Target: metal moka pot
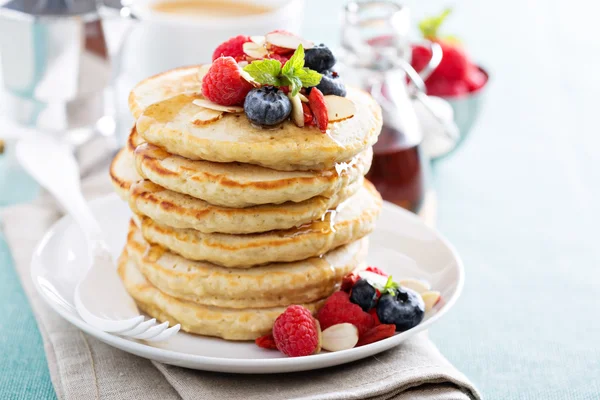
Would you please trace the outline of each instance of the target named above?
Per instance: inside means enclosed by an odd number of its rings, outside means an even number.
[[[3,88],[0,92],[0,114],[21,125],[46,131],[73,131],[92,126],[106,114],[104,90],[108,87],[111,77],[111,67],[101,18],[94,0],[11,0],[4,2],[0,0],[0,79],[3,83]]]

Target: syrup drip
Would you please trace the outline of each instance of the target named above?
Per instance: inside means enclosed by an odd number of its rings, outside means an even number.
[[[314,257],[307,260],[319,271],[321,276],[318,280],[322,281],[330,279],[335,276],[336,270],[335,266],[327,260],[325,255],[321,255],[318,257]]]
[[[345,173],[350,169],[357,165],[359,156],[356,156],[353,158],[348,162],[340,162],[335,164],[335,169],[338,175],[338,176],[342,176]]]
[[[157,146],[147,143],[143,143],[136,147],[135,151],[136,159],[141,159],[148,158],[160,160],[162,161],[171,155],[163,149]]]
[[[156,262],[165,254],[166,250],[164,247],[157,245],[149,245],[143,255],[144,260],[154,263]]]

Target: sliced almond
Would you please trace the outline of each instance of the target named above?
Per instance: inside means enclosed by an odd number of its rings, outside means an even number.
[[[264,46],[265,42],[266,41],[265,36],[250,36],[250,40],[254,43],[259,45]]]
[[[304,50],[314,47],[314,43],[293,34],[284,32],[270,32],[265,37],[266,43],[279,47],[284,48],[291,49],[295,50],[302,43]]]
[[[355,115],[356,111],[356,107],[354,103],[350,100],[345,97],[338,96],[334,95],[328,95],[324,97],[327,108],[329,122],[337,122],[345,120],[351,118]]]
[[[235,106],[225,106],[217,104],[209,100],[205,99],[196,99],[192,101],[195,105],[212,110],[217,111],[232,113],[239,113],[243,112],[243,107]]]
[[[431,288],[430,284],[422,280],[410,278],[407,279],[399,280],[398,284],[399,283],[401,287],[405,287],[413,290],[420,294],[430,290]]]
[[[421,297],[422,297],[425,304],[425,311],[427,312],[429,311],[440,301],[441,297],[441,293],[438,291],[428,291],[421,293]]]
[[[348,323],[341,323],[329,327],[322,332],[322,348],[329,351],[337,351],[346,350],[354,347],[359,339],[357,327],[355,325]]]
[[[243,68],[249,64],[247,61],[239,61],[238,64],[239,67],[242,68]]]
[[[372,284],[380,285],[382,286],[386,284],[388,278],[385,276],[380,275],[369,271],[363,270],[359,271],[358,272],[359,276],[367,281]]]
[[[216,121],[222,118],[223,111],[218,111],[206,108],[202,108],[199,112],[194,115],[192,123],[196,125],[205,125]]]
[[[291,92],[287,94],[287,95],[291,102],[292,106],[292,119],[298,127],[304,127],[304,115],[303,110],[302,103],[299,96],[299,93],[292,97]]]
[[[203,78],[208,72],[208,71],[212,65],[213,64],[205,64],[200,66],[197,73],[197,77],[198,81],[202,82]]]
[[[241,68],[240,73],[241,77],[249,83],[254,87],[256,88],[261,86],[261,84],[257,81],[247,72],[242,69]]]
[[[261,59],[267,56],[268,53],[265,47],[262,45],[257,44],[253,42],[247,42],[243,44],[243,50],[246,55],[252,58],[257,59]]]
[[[301,93],[298,93],[299,99],[300,97],[301,102],[308,103],[309,101],[307,97]]]

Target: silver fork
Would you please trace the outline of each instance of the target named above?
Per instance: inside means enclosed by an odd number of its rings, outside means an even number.
[[[39,136],[20,140],[16,147],[17,158],[27,172],[33,176],[41,186],[48,190],[74,219],[83,231],[87,241],[91,264],[85,275],[78,284],[75,291],[75,306],[81,317],[89,324],[100,330],[126,337],[151,341],[164,341],[179,332],[180,324],[170,327],[168,321],[158,325],[155,319],[145,320],[144,316],[140,314],[133,300],[127,292],[116,271],[115,264],[98,223],[91,212],[81,192],[80,185],[79,168],[70,146],[47,136]]]

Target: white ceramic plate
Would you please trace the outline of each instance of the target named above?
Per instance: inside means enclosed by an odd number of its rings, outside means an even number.
[[[164,363],[195,369],[235,373],[277,373],[317,369],[341,364],[364,358],[394,347],[415,334],[428,328],[450,309],[460,294],[463,284],[463,267],[459,256],[450,244],[436,232],[424,225],[418,217],[390,203],[385,203],[377,228],[370,238],[369,264],[381,267],[396,278],[412,277],[425,279],[431,283],[432,288],[442,293],[442,299],[417,327],[384,340],[358,348],[332,353],[326,352],[306,357],[288,358],[276,351],[259,349],[253,342],[229,342],[224,340],[180,333],[165,343],[151,344],[142,341],[130,340],[102,332],[90,326],[79,317],[73,305],[74,289],[88,262],[86,246],[79,229],[69,217],[63,218],[53,226],[38,245],[32,260],[32,278],[37,289],[48,304],[65,319],[90,335],[121,350]],[[92,209],[103,229],[116,259],[124,245],[130,212],[127,206],[115,194],[91,202]]]

